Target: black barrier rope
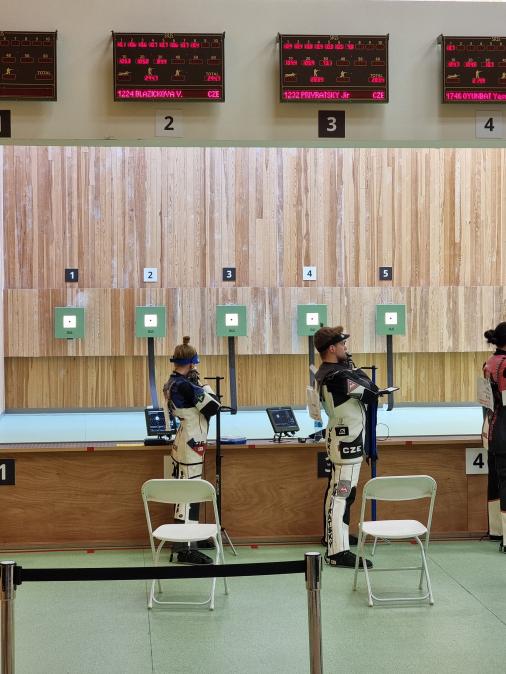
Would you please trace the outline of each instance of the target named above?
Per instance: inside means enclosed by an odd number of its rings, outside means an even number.
[[[14,674],[15,653],[14,634],[14,601],[17,587],[24,582],[61,581],[140,580],[191,578],[247,576],[304,573],[308,598],[308,610],[310,674],[323,674],[322,653],[320,591],[321,575],[321,554],[317,552],[306,552],[304,561],[234,564],[179,567],[149,567],[50,569],[24,569],[13,561],[0,561],[0,674]]]
[[[14,574],[14,584],[19,587],[23,582],[66,581],[140,580],[227,577],[305,573],[306,569],[306,561],[295,561],[233,564],[198,566],[175,567],[158,566],[154,567],[101,568],[27,569],[16,564]]]

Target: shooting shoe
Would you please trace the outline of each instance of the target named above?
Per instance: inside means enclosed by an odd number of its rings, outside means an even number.
[[[185,564],[198,565],[208,565],[214,563],[212,559],[208,556],[201,552],[196,549],[189,548],[177,552],[177,562]]]
[[[356,559],[356,555],[348,550],[346,550],[341,552],[334,555],[325,555],[325,562],[331,566],[353,568],[355,567]],[[367,568],[372,568],[373,564],[370,560],[366,560]]]

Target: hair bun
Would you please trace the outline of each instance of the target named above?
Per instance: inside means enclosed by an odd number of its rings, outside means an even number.
[[[497,341],[496,334],[495,330],[487,330],[484,334],[484,336],[489,344],[497,344]]]
[[[186,345],[190,343],[190,336],[184,336],[183,339],[183,344]]]

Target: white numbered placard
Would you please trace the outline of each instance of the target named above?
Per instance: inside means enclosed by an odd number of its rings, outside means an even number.
[[[235,313],[226,313],[225,316],[225,325],[227,326],[234,327],[239,325],[239,314]]]
[[[477,399],[480,405],[493,411],[494,409],[494,401],[493,394],[491,386],[489,379],[482,377],[477,377]]]
[[[156,314],[145,314],[144,317],[144,327],[149,328],[157,327],[157,318],[158,318]]]
[[[385,324],[388,325],[397,325],[398,321],[398,313],[396,312],[386,312],[385,315]]]
[[[143,278],[144,282],[157,282],[158,278],[158,269],[156,268],[144,268],[143,271]]]
[[[317,277],[317,273],[316,266],[304,266],[303,269],[303,280],[310,281],[315,281]]]
[[[77,326],[77,320],[76,315],[64,315],[63,318],[63,327],[67,329],[75,329]]]
[[[476,138],[484,139],[488,138],[492,139],[503,138],[503,127],[502,110],[481,110],[476,112],[476,124],[475,126]]]
[[[488,470],[487,451],[482,448],[466,448],[466,475],[488,474]]]
[[[157,137],[181,138],[184,137],[183,126],[183,119],[182,112],[177,110],[159,110],[156,112],[155,133]]]
[[[320,322],[319,315],[317,312],[306,313],[306,325],[309,326],[315,326],[319,325]]]

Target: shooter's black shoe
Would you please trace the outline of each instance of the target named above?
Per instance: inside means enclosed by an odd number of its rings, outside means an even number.
[[[325,554],[325,562],[331,566],[353,568],[355,567],[356,559],[356,555],[350,551],[346,550],[331,556]],[[370,560],[366,560],[367,568],[372,568],[373,564]]]
[[[503,553],[506,553],[506,545],[503,544],[501,540],[501,543],[499,547],[499,551]]]
[[[202,549],[214,549],[215,547],[214,543],[212,539],[207,539],[205,540],[197,541],[197,548]]]
[[[177,561],[181,563],[197,565],[208,565],[214,563],[212,559],[208,556],[195,549],[191,548],[187,548],[187,549],[177,552]]]

